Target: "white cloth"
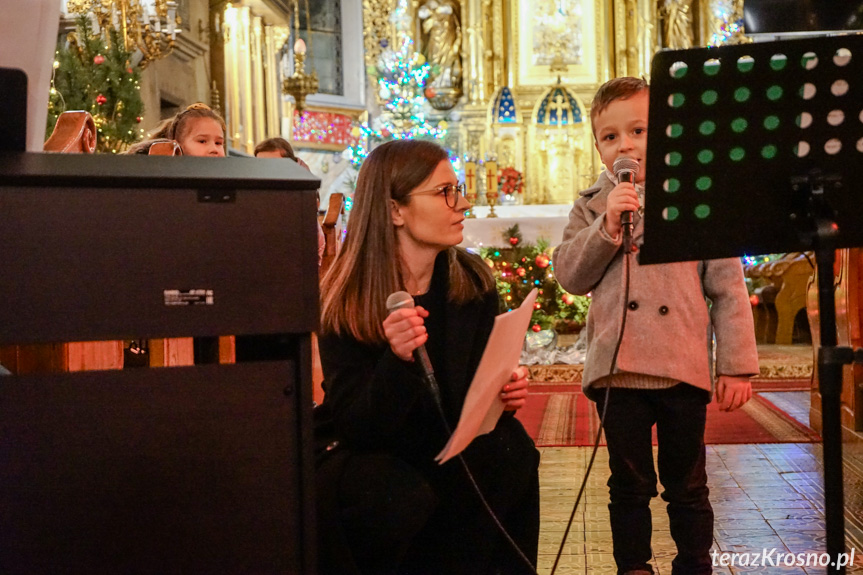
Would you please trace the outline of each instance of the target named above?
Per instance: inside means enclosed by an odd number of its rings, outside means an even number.
[[[504,238],[504,232],[518,223],[524,242],[535,243],[540,237],[548,240],[551,245],[555,245],[561,241],[564,230],[568,222],[568,213],[572,206],[568,204],[547,204],[545,205],[520,205],[495,207],[496,218],[486,218],[490,210],[487,206],[475,206],[476,219],[464,219],[464,237],[460,246],[467,248],[492,247],[509,247],[508,238]]]

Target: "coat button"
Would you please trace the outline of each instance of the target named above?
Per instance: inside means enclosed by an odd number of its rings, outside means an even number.
[[[628,305],[629,309],[633,311],[637,310],[639,306],[639,304],[635,301],[630,301]]]
[[[667,306],[664,305],[660,307],[659,310],[660,315],[665,315],[668,313],[669,309]]]

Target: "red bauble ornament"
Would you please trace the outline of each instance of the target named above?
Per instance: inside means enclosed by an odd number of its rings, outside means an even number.
[[[541,308],[541,304],[537,302],[535,303],[534,304],[534,309],[536,310],[540,310]]]
[[[139,117],[136,117],[136,121],[137,123],[141,123],[143,119],[141,116],[137,116]]]
[[[535,264],[540,268],[546,268],[549,264],[550,261],[547,255],[539,254],[535,259]]]
[[[566,293],[561,296],[562,301],[566,304],[568,305],[572,305],[573,304],[575,300],[573,295],[571,294]]]
[[[130,67],[127,68],[127,73],[131,74],[133,73],[133,69]]]
[[[100,94],[96,97],[96,101],[98,105],[102,105],[106,103],[107,99],[104,95]]]
[[[105,60],[104,56],[97,54],[94,58],[93,60],[94,64],[99,65],[101,65]]]
[[[518,276],[523,278],[526,274],[526,270],[523,268],[518,268],[517,272]]]
[[[436,92],[433,87],[429,87],[424,90],[424,94],[428,99],[432,99],[436,96]]]
[[[533,330],[531,331],[537,332],[541,331],[541,326],[538,324],[534,324],[531,329]]]
[[[510,244],[514,246],[518,244],[519,242],[519,238],[515,237],[510,237],[509,240]]]

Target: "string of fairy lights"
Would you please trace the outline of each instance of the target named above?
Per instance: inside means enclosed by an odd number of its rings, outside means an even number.
[[[349,158],[353,165],[358,168],[366,158],[372,144],[395,139],[443,139],[446,135],[448,126],[445,119],[433,125],[426,120],[424,109],[425,102],[424,89],[431,68],[422,54],[415,51],[413,40],[405,34],[401,40],[401,46],[396,50],[391,49],[387,40],[382,40],[381,44],[384,48],[377,66],[369,69],[369,74],[377,78],[378,93],[383,103],[383,111],[371,123],[365,122],[356,128],[355,134],[359,137],[358,142],[350,148]]]
[[[76,20],[76,29],[58,46],[53,64],[48,104],[50,128],[62,112],[69,110],[87,110],[93,118],[98,134],[96,141],[96,151],[104,153],[120,153],[144,135],[144,130],[138,126],[142,122],[143,106],[140,81],[140,66],[131,64],[132,54],[124,46],[116,30],[95,30],[90,19],[81,14]]]

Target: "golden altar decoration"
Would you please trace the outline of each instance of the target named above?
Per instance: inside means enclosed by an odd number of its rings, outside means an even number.
[[[740,40],[739,26],[742,22],[742,0],[363,0],[366,67],[375,68],[383,45],[396,40],[391,14],[399,3],[407,1],[417,49],[438,66],[435,81],[446,83],[447,97],[430,103],[429,121],[446,120],[450,128],[445,144],[461,158],[497,157],[500,168],[512,167],[525,175],[525,203],[572,202],[575,193],[590,185],[602,167],[593,145],[589,105],[599,85],[616,76],[647,76],[653,54],[666,47],[713,45]],[[581,122],[549,123],[549,111],[567,105],[581,114]],[[502,121],[500,103],[507,99],[513,115]],[[435,36],[430,21],[446,23]],[[464,94],[455,102],[451,101],[456,93]]]
[[[537,102],[532,113],[527,146],[530,151],[528,165],[533,176],[528,182],[526,191],[528,203],[573,203],[579,191],[590,186],[596,175],[592,133],[584,105],[579,97],[569,90],[558,80],[557,84],[548,89]]]
[[[493,156],[497,157],[499,165],[503,168],[510,167],[524,173],[525,156],[524,151],[525,140],[524,136],[525,130],[523,119],[511,90],[508,86],[503,86],[497,92],[488,109],[487,123],[489,130],[489,140],[492,144],[490,152]]]
[[[102,29],[115,28],[123,42],[126,51],[135,52],[140,58],[139,66],[143,69],[151,62],[169,56],[174,48],[177,34],[181,32],[181,20],[177,13],[178,5],[175,0],[66,0],[66,9],[72,14],[90,14],[93,19],[95,33]]]

